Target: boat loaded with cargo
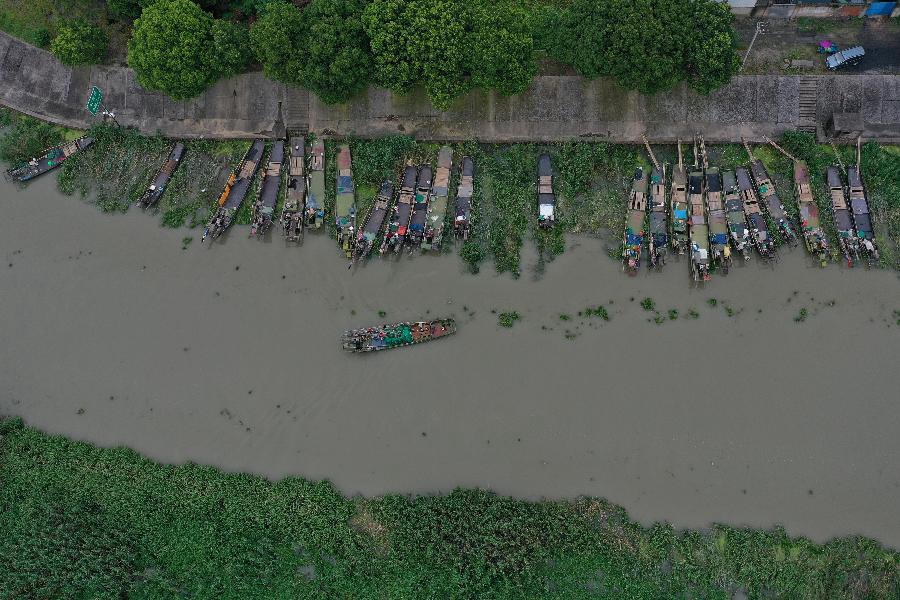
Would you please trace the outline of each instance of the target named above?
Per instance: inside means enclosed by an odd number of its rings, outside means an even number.
[[[420,165],[416,187],[412,212],[407,239],[410,253],[416,248],[420,246],[424,238],[427,213],[432,191],[433,171],[429,164]]]
[[[689,246],[688,225],[688,216],[689,206],[687,202],[687,180],[686,171],[684,166],[680,139],[678,145],[678,163],[673,169],[670,195],[671,231],[670,237],[673,251],[679,255],[684,255]]]
[[[462,160],[458,185],[455,202],[454,233],[455,237],[465,240],[468,238],[470,227],[470,218],[472,203],[474,176],[474,164],[471,158],[465,156]]]
[[[34,158],[22,165],[8,170],[6,174],[7,178],[20,182],[25,182],[56,168],[69,158],[89,147],[96,140],[92,137],[86,136],[47,149],[40,157]]]
[[[201,243],[210,235],[214,240],[219,236],[231,225],[247,194],[260,163],[265,146],[263,140],[255,140],[237,168],[230,176],[217,202],[217,206],[201,238]]]
[[[731,243],[746,261],[750,259],[752,243],[741,201],[738,185],[734,171],[728,170],[722,173],[725,211]]]
[[[637,167],[634,174],[629,195],[627,216],[623,238],[623,270],[630,275],[635,275],[640,268],[641,254],[644,238],[644,229],[647,207],[648,178],[643,167]]]
[[[305,141],[303,137],[297,136],[290,138],[290,159],[284,205],[280,217],[282,232],[287,242],[298,242],[302,237],[304,229],[303,211],[305,207],[307,187],[305,157]]]
[[[648,262],[651,268],[661,269],[665,262],[668,244],[667,214],[665,188],[665,166],[659,164],[646,137],[644,137],[644,142],[653,165],[650,177],[649,208]]]
[[[806,247],[809,253],[818,259],[822,267],[826,266],[830,252],[829,246],[825,232],[822,228],[818,205],[815,201],[812,191],[809,170],[805,162],[797,159],[770,139],[766,138],[769,143],[793,162],[793,172],[795,195],[797,199],[800,219],[800,229]]]
[[[691,269],[693,282],[709,281],[710,265],[709,230],[705,212],[704,197],[704,175],[697,159],[697,144],[695,139],[694,148],[694,165],[688,175],[688,201],[690,214],[689,225]]]
[[[269,155],[266,167],[262,174],[263,179],[258,198],[253,205],[250,230],[250,235],[262,236],[271,228],[274,219],[276,206],[281,188],[282,171],[284,156],[284,140],[275,140]]]
[[[318,229],[323,225],[325,214],[325,149],[323,140],[316,140],[312,146],[309,167],[308,183],[304,216],[304,227]]]
[[[749,171],[743,167],[738,167],[736,171],[737,181],[744,213],[748,225],[750,229],[750,235],[754,246],[763,260],[777,260],[777,251],[768,230],[768,225],[761,211]]]
[[[448,146],[442,146],[439,152],[436,172],[432,190],[431,198],[426,215],[424,238],[421,244],[422,251],[433,250],[439,253],[441,246],[448,202],[450,178],[452,165],[452,149]]]
[[[422,343],[446,337],[456,332],[457,328],[455,322],[452,318],[444,318],[429,321],[407,322],[350,330],[344,333],[341,340],[343,349],[352,352],[368,352],[395,348]]]
[[[167,159],[155,176],[151,182],[148,188],[138,201],[138,204],[145,209],[153,206],[158,203],[164,192],[167,185],[176,171],[185,152],[185,145],[179,141],[174,146],[170,152]]]
[[[793,246],[798,244],[797,235],[774,185],[762,161],[754,157],[748,144],[743,142],[750,159],[751,172],[760,198],[768,214],[784,241]]]
[[[553,227],[555,223],[555,217],[556,197],[553,188],[553,172],[551,160],[549,154],[543,154],[539,156],[538,165],[538,223],[541,228],[548,229]]]
[[[868,202],[861,174],[861,138],[857,139],[857,165],[848,167],[849,198],[860,249],[866,255],[868,267],[879,260],[879,254],[875,239],[872,220]]]
[[[347,257],[351,258],[353,254],[353,247],[356,237],[356,213],[355,192],[352,171],[351,153],[349,145],[344,144],[339,147],[337,157],[337,185],[335,207],[335,216],[336,234],[339,245]]]
[[[859,261],[859,244],[849,208],[847,204],[845,191],[838,166],[829,166],[826,172],[826,179],[832,204],[834,223],[837,231],[840,250],[848,266],[852,267],[855,261]]]
[[[386,180],[382,184],[371,209],[367,215],[358,233],[354,253],[355,259],[359,260],[369,256],[373,248],[377,237],[381,231],[393,197],[394,185],[392,181]]]
[[[396,253],[400,252],[406,240],[411,215],[416,193],[415,189],[417,180],[418,170],[414,164],[407,164],[403,173],[400,192],[397,203],[394,205],[380,249],[380,254],[384,254],[389,249]]]

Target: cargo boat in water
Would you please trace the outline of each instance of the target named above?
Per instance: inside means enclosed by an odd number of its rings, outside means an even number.
[[[689,245],[688,226],[688,216],[689,206],[687,202],[687,177],[683,162],[680,139],[678,145],[678,163],[673,169],[670,196],[671,228],[671,243],[673,251],[679,255],[684,255]]]
[[[428,321],[406,322],[345,331],[341,340],[343,349],[352,352],[361,353],[395,348],[422,343],[446,337],[456,332],[457,328],[454,320],[449,318]]]
[[[723,274],[727,274],[732,263],[727,223],[723,198],[723,183],[721,173],[718,167],[710,167],[704,141],[701,135],[699,139],[704,173],[704,193],[709,231],[710,251],[711,264],[720,269]]]
[[[220,235],[231,225],[247,194],[260,163],[265,146],[263,140],[255,140],[238,167],[230,176],[217,202],[217,208],[210,220],[201,238],[201,243],[210,235],[214,240]]]
[[[303,137],[295,136],[290,139],[290,159],[286,193],[280,221],[281,221],[282,233],[286,241],[293,242],[299,241],[302,237],[304,229],[304,211],[306,203],[307,179],[305,160],[305,141]]]
[[[750,250],[752,243],[741,201],[738,185],[734,171],[723,171],[722,177],[723,183],[725,212],[731,243],[746,261],[750,259]]]
[[[838,167],[832,166],[827,168],[826,178],[833,210],[833,217],[838,236],[838,240],[841,252],[848,266],[853,267],[854,260],[859,261],[859,244],[849,208],[847,204],[845,191]]]
[[[765,138],[770,144],[793,162],[793,172],[795,195],[797,199],[800,219],[800,229],[806,247],[809,253],[818,259],[822,267],[826,266],[830,251],[826,235],[821,226],[820,213],[812,192],[811,183],[808,166],[805,162],[797,159],[769,138]]]
[[[7,178],[20,182],[25,182],[54,169],[61,165],[65,160],[89,147],[96,140],[92,137],[85,136],[48,149],[38,158],[33,158],[24,164],[6,171]]]
[[[404,170],[399,197],[391,213],[391,218],[388,224],[380,250],[382,255],[389,249],[396,253],[400,252],[406,240],[413,205],[415,201],[415,189],[418,172],[417,166],[408,163]]]
[[[630,275],[635,275],[640,269],[641,254],[644,238],[644,228],[647,210],[648,179],[643,167],[639,167],[635,170],[629,195],[629,202],[625,228],[623,236],[623,270]]]
[[[325,148],[323,140],[318,140],[312,145],[309,167],[309,175],[304,216],[304,227],[318,229],[323,225],[325,214]]]
[[[365,219],[357,237],[354,254],[356,260],[368,257],[373,249],[376,238],[381,231],[393,197],[394,186],[391,180],[384,181],[371,209]]]
[[[538,223],[541,228],[548,229],[553,227],[555,223],[555,214],[556,198],[553,189],[553,175],[551,159],[546,153],[539,156],[538,165]]]
[[[443,146],[439,152],[431,198],[427,211],[424,238],[421,244],[422,251],[433,250],[439,253],[441,246],[447,210],[450,178],[452,166],[452,149],[448,146]]]
[[[665,263],[668,245],[667,213],[665,189],[665,165],[660,166],[651,148],[648,140],[644,137],[644,142],[653,165],[650,177],[649,231],[648,242],[649,249],[648,256],[648,261],[651,268],[661,269]]]
[[[262,175],[263,179],[258,198],[253,205],[250,231],[250,235],[262,236],[270,229],[273,223],[275,211],[281,186],[284,155],[284,140],[276,140],[273,145],[268,158],[266,168]]]
[[[176,171],[185,152],[185,145],[179,141],[173,147],[166,161],[157,173],[151,182],[148,188],[138,201],[138,204],[145,209],[156,205],[162,197],[166,186]]]
[[[355,191],[352,173],[352,165],[350,149],[349,145],[344,144],[339,147],[337,158],[337,185],[335,207],[335,220],[337,240],[348,259],[353,256],[353,246],[356,236],[356,214]]]
[[[857,140],[857,165],[848,167],[849,198],[860,249],[866,254],[868,266],[879,260],[879,252],[875,241],[874,230],[864,186],[861,175],[861,138]]]
[[[474,179],[474,164],[471,158],[465,156],[462,160],[459,180],[455,202],[454,235],[458,238],[465,240],[468,238],[470,227],[470,218]]]
[[[798,244],[797,236],[775,187],[762,161],[754,158],[748,144],[744,142],[745,148],[750,158],[750,167],[759,197],[762,201],[765,208],[785,242],[793,246]]]
[[[433,172],[431,166],[427,164],[420,166],[416,187],[413,207],[407,239],[411,253],[415,248],[420,246],[424,238],[427,213],[432,191]]]
[[[710,280],[710,263],[709,230],[705,212],[704,195],[704,174],[698,163],[697,156],[697,144],[695,139],[694,150],[694,166],[688,175],[688,201],[690,213],[689,228],[691,267],[692,278],[694,282],[706,281]]]
[[[768,231],[768,225],[760,207],[749,171],[745,168],[740,167],[735,170],[743,209],[753,243],[762,259],[767,261],[778,258],[774,243]]]

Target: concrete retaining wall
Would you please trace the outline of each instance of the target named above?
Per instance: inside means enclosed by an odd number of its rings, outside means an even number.
[[[742,137],[755,140],[812,123],[800,121],[800,76],[735,76],[730,84],[704,97],[681,85],[669,92],[650,97],[621,89],[610,81],[567,76],[539,76],[522,96],[504,97],[495,93],[473,92],[458,100],[448,112],[435,111],[421,90],[402,97],[376,87],[346,105],[326,106],[313,95],[266,79],[261,73],[251,73],[221,81],[196,99],[181,103],[138,86],[133,70],[122,67],[67,68],[51,55],[0,32],[0,103],[27,114],[71,127],[85,128],[98,121],[84,107],[91,84],[99,86],[106,95],[105,108],[114,111],[119,122],[152,134],[158,131],[170,137],[267,137],[284,134],[284,128],[305,128],[324,133],[375,136],[400,132],[424,139],[478,139],[486,141],[506,141],[587,139],[637,142],[644,132],[655,140],[674,140],[702,132],[709,141],[738,141]],[[862,112],[866,137],[900,141],[900,77],[887,75],[817,77],[818,92],[817,123],[824,126],[833,112]]]

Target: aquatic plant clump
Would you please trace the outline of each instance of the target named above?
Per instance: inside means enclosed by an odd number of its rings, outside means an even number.
[[[899,554],[863,537],[845,537],[822,544],[787,535],[783,529],[761,530],[718,525],[702,530],[677,530],[664,522],[645,526],[631,519],[623,508],[597,498],[535,502],[500,496],[484,490],[459,489],[445,495],[390,495],[374,498],[345,498],[329,483],[291,477],[274,482],[249,474],[227,473],[195,464],[160,465],[124,448],[106,449],[41,433],[14,419],[0,422],[0,564],[16,566],[0,570],[0,598],[343,598],[565,598],[730,598],[739,591],[748,598],[805,598],[856,599],[864,585],[865,598],[891,600],[900,585]]]
[[[503,327],[510,328],[515,324],[515,322],[521,319],[521,316],[515,310],[510,312],[503,312],[498,315],[498,324]]]

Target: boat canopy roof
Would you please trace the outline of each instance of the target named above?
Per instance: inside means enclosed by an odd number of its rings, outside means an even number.
[[[551,160],[548,154],[543,154],[539,156],[538,165],[538,172],[539,176],[552,176],[552,165]]]

